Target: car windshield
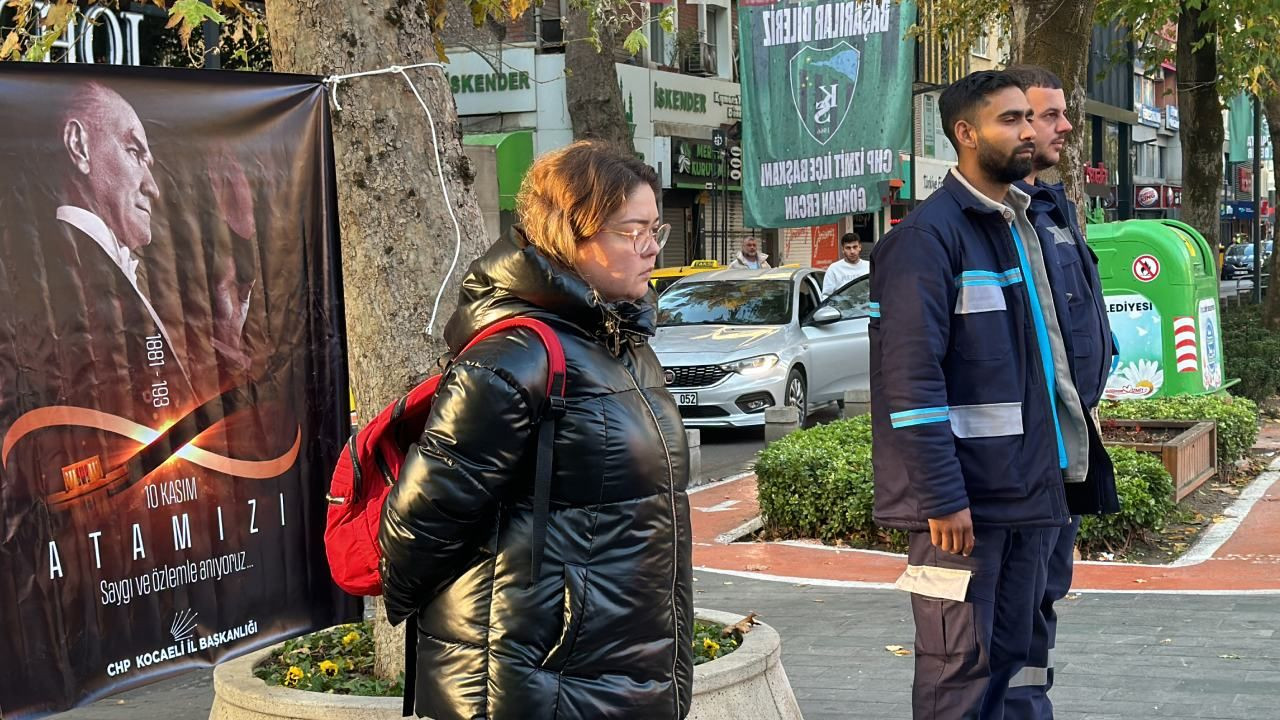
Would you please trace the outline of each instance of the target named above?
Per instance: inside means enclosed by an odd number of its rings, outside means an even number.
[[[1237,244],[1228,250],[1227,255],[1234,258],[1238,258],[1252,256],[1254,252],[1254,247],[1251,245]]]
[[[672,287],[659,298],[658,324],[662,326],[715,324],[720,325],[781,325],[791,322],[792,283],[788,280],[724,280],[720,281],[685,282]]]
[[[826,300],[826,304],[840,311],[842,320],[864,317],[868,315],[870,306],[869,295],[870,283],[868,277],[864,276],[852,281],[835,292]]]

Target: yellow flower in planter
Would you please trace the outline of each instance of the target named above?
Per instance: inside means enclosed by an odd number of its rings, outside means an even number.
[[[284,682],[285,686],[295,687],[304,676],[302,669],[296,666],[291,666],[287,672]]]
[[[708,655],[713,659],[717,656],[720,650],[720,645],[709,638],[704,638],[704,643],[703,641],[704,648]]]
[[[348,647],[360,639],[359,633],[354,630],[343,637],[341,640],[343,646]]]
[[[319,665],[320,672],[329,678],[336,677],[339,671],[338,665],[329,660],[324,660]]]

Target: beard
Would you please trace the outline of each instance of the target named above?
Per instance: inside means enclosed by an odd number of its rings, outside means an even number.
[[[1047,151],[1043,152],[1037,150],[1034,155],[1032,163],[1033,169],[1037,172],[1042,172],[1054,168],[1061,160],[1061,154],[1056,158],[1052,158]]]
[[[991,146],[983,144],[979,148],[979,162],[982,169],[991,179],[1003,184],[1009,184],[1025,178],[1031,173],[1033,164],[1033,156],[1020,155],[1016,153],[1034,145],[1021,145],[1008,155],[1002,155],[998,150]]]

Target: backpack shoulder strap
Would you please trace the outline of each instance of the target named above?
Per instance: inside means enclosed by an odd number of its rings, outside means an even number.
[[[498,333],[517,328],[529,329],[537,334],[548,354],[549,368],[546,390],[546,402],[539,414],[538,441],[534,489],[530,571],[528,582],[530,586],[539,576],[545,541],[549,512],[552,469],[552,458],[556,421],[565,414],[566,364],[563,348],[554,330],[543,321],[529,317],[515,317],[494,323],[481,330],[458,354],[458,358],[469,348]]]
[[[532,317],[515,317],[496,322],[486,327],[476,334],[458,354],[457,358],[477,344],[497,334],[511,329],[522,328],[530,330],[537,334],[548,354],[549,368],[546,391],[548,399],[558,397],[563,401],[565,387],[566,363],[563,348],[556,333],[547,323]]]

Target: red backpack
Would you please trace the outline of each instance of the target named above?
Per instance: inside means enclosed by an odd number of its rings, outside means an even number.
[[[421,437],[442,374],[430,377],[385,409],[350,439],[335,467],[327,500],[330,504],[326,518],[325,545],[332,577],[338,586],[352,595],[371,596],[383,594],[379,569],[381,554],[378,537],[382,509],[411,445]],[[481,341],[506,329],[525,328],[536,332],[545,347],[550,361],[547,388],[548,405],[540,418],[534,494],[534,530],[531,578],[536,578],[540,564],[550,497],[551,454],[555,419],[563,414],[566,367],[562,345],[549,326],[533,318],[513,318],[494,323],[477,334],[457,356]]]

